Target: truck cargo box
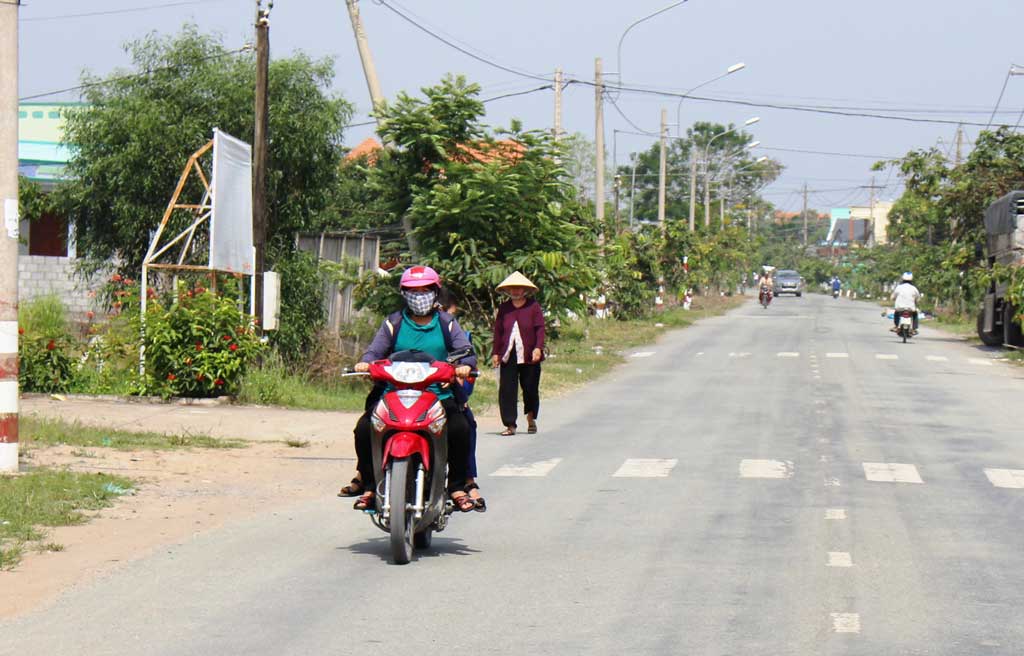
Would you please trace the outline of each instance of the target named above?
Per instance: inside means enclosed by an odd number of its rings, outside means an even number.
[[[1024,190],[1015,190],[995,201],[985,212],[984,221],[987,237],[988,254],[998,263],[1006,265],[1018,265],[1024,262]]]

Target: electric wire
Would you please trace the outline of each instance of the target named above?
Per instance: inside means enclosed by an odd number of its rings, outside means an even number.
[[[184,1],[139,7],[71,14],[21,18],[19,22],[39,22],[78,18],[92,17],[141,12],[160,9],[178,7],[192,5],[206,5],[212,2],[221,2],[224,0],[189,0]]]

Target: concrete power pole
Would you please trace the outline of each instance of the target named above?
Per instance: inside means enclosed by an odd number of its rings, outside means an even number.
[[[803,245],[806,249],[808,242],[808,219],[807,215],[808,207],[808,191],[806,181],[803,188],[803,208],[802,212],[803,230]]]
[[[710,153],[706,149],[705,154],[704,192],[704,224],[706,228],[710,228],[710,176],[709,172],[710,158]]]
[[[253,154],[253,238],[255,254],[254,271],[254,304],[256,321],[262,322],[266,234],[267,236],[266,176],[268,141],[268,81],[269,59],[269,8],[264,8],[263,0],[257,0],[256,33],[256,65],[255,118]]]
[[[3,233],[0,237],[0,472],[15,472],[18,468],[18,416],[19,404],[18,373],[18,230],[19,226],[18,199],[18,28],[19,2],[0,2],[0,212],[3,216]]]
[[[962,125],[958,125],[955,138],[955,165],[959,166],[962,162],[964,134]]]
[[[602,62],[601,58],[595,58],[595,138],[596,160],[595,185],[595,217],[601,225],[601,234],[598,241],[603,243],[603,223],[605,214],[604,201],[604,177],[605,157],[603,109],[603,89]]]
[[[658,191],[658,222],[661,233],[665,234],[666,194],[667,170],[667,137],[668,133],[667,118],[667,110],[663,108],[661,111],[660,134],[659,188]]]
[[[358,7],[358,0],[346,0],[351,23],[368,88],[375,119],[379,128],[381,120],[378,111],[384,103],[384,99],[364,29],[362,24]]]
[[[555,141],[559,140],[562,130],[562,102],[563,80],[563,72],[561,68],[557,68],[555,72],[554,81],[554,118],[553,137]]]
[[[691,141],[689,158],[690,160],[690,171],[689,198],[688,202],[689,208],[689,231],[694,233],[695,229],[696,188],[697,170],[697,160],[696,155],[697,149]]]

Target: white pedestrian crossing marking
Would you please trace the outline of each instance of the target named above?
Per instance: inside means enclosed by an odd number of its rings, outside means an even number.
[[[827,567],[842,567],[844,568],[853,566],[852,557],[850,553],[846,552],[828,552]]]
[[[792,461],[786,461],[763,459],[745,459],[740,462],[739,470],[741,478],[758,478],[781,479],[793,478],[794,470],[794,465]]]
[[[1024,470],[1003,469],[995,468],[985,468],[984,471],[991,484],[996,487],[1007,488],[1024,489]]]
[[[983,358],[968,358],[968,362],[975,365],[984,366],[993,366],[993,362],[991,360]]]
[[[798,358],[801,354],[798,352],[779,352],[776,357],[783,358]]]
[[[899,356],[895,354],[876,354],[876,359],[881,360],[898,360]]]
[[[561,458],[553,458],[551,459],[520,465],[504,465],[490,475],[493,477],[543,477],[548,475],[562,460]]]
[[[839,352],[831,352],[826,354],[826,358],[835,359],[845,359],[849,358],[849,353]]]
[[[653,356],[656,353],[653,351],[642,351],[640,352],[632,353],[631,357],[636,358],[644,358]]]
[[[727,355],[731,358],[747,358],[752,354],[749,352],[743,352],[737,353],[731,352]]]
[[[843,520],[847,519],[846,509],[829,508],[825,512],[825,520]]]
[[[871,481],[882,482],[915,483],[919,484],[923,482],[915,465],[911,464],[897,463],[870,463],[864,462],[863,467],[867,480]]]
[[[949,357],[943,356],[929,355],[926,356],[926,360],[934,362],[947,362]]]
[[[861,627],[859,614],[855,613],[831,613],[833,631],[837,633],[860,633]]]
[[[671,472],[678,463],[677,459],[641,459],[627,459],[613,475],[613,477],[622,478],[645,478],[668,477]]]

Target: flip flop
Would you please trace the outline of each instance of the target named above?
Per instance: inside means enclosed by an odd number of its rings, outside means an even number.
[[[515,435],[516,431],[514,427],[506,427],[505,430],[499,433],[500,436],[510,436]]]
[[[538,432],[538,428],[536,423],[534,422],[530,422],[528,426],[528,428],[527,432],[530,434],[534,434]]]
[[[361,480],[357,478],[353,478],[348,485],[346,485],[340,489],[337,495],[339,497],[351,497],[360,496],[365,490]]]
[[[456,497],[451,497],[456,509],[463,513],[472,511],[476,508],[476,504],[469,494],[465,493]]]
[[[353,509],[366,512],[375,510],[374,499],[374,492],[366,492],[357,499],[353,506]]]

